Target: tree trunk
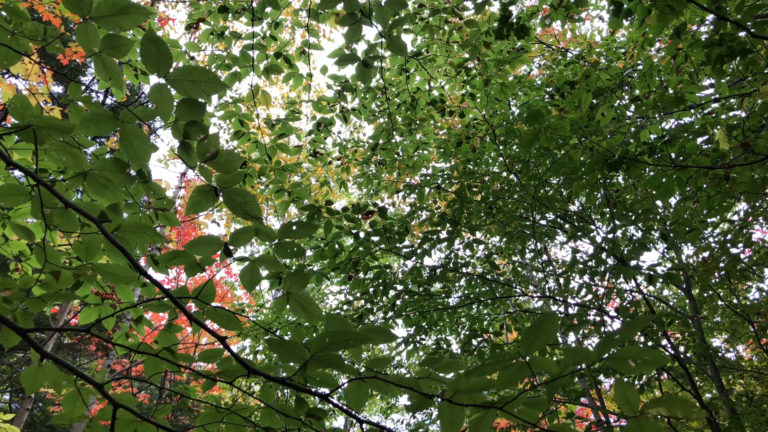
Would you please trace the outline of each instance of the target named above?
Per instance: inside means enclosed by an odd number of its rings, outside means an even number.
[[[30,412],[34,405],[35,393],[24,397],[21,402],[20,406],[12,422],[12,425],[22,430]],[[68,314],[71,307],[71,301],[67,301],[62,303],[59,310],[54,319],[53,323],[54,327],[61,327],[63,324]],[[58,336],[58,332],[53,332],[45,342],[43,346],[45,350],[50,350],[53,346]]]
[[[735,431],[745,431],[743,423],[723,380],[713,354],[708,340],[702,327],[700,311],[692,289],[692,282],[687,270],[683,270],[684,280],[683,293],[686,298],[688,304],[691,322],[695,332],[696,338],[701,347],[709,370],[709,377],[712,381],[719,397],[722,401],[729,419],[728,427]]]
[[[669,331],[665,328],[661,328],[661,334],[667,343],[672,353],[670,354],[681,369],[690,387],[689,391],[701,409],[706,412],[706,422],[712,432],[719,432],[722,430],[712,410],[707,404],[702,396],[697,383],[686,362],[683,355],[670,336]],[[651,314],[657,315],[656,309],[636,278],[632,278],[637,290],[641,295]],[[671,372],[666,372],[671,376]],[[684,386],[679,386],[685,390]]]
[[[709,370],[709,377],[712,382],[719,397],[722,401],[729,419],[728,426],[729,430],[738,431],[745,431],[744,426],[739,414],[722,378],[711,347],[703,328],[701,320],[701,312],[693,290],[693,281],[687,264],[684,259],[681,248],[676,243],[673,247],[676,258],[682,269],[683,281],[683,285],[678,287],[686,299],[688,307],[689,318],[693,327],[697,342],[699,343]]]

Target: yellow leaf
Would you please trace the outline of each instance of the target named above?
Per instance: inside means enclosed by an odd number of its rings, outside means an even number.
[[[28,71],[24,60],[20,61],[22,62],[17,63],[9,68],[10,72],[14,74],[14,75],[25,76]]]
[[[57,107],[52,107],[54,108],[50,109],[49,114],[50,115],[56,118],[61,119],[62,119],[61,108]]]
[[[0,84],[0,94],[2,94],[2,100],[9,100],[16,95],[17,89],[15,85],[2,81]]]
[[[719,129],[716,134],[716,138],[719,144],[720,149],[724,150],[728,150],[729,148],[729,143],[728,138],[724,130],[723,129]]]
[[[26,93],[26,97],[27,97],[31,105],[37,105],[38,101],[34,94],[30,93]]]
[[[758,95],[762,100],[768,99],[768,85],[764,86],[762,86],[759,90]]]

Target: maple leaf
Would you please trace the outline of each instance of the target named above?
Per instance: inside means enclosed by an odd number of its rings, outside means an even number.
[[[58,54],[57,59],[64,66],[69,65],[70,61],[74,60],[81,63],[85,60],[85,53],[82,47],[76,44],[72,43],[66,48],[64,54]]]

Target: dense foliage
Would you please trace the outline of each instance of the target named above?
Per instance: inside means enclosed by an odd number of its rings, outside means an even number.
[[[526,0],[461,2],[456,0],[252,0],[248,1],[0,0],[0,287],[0,430],[143,431],[359,430],[524,431],[768,431],[768,303],[766,299],[768,131],[768,3],[758,0]]]

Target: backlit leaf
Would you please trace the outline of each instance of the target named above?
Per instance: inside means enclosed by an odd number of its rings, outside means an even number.
[[[141,40],[140,47],[140,53],[141,59],[149,72],[158,75],[162,77],[167,75],[171,68],[173,61],[171,52],[167,44],[164,39],[158,36],[153,29],[148,29],[145,33]]]
[[[464,407],[456,405],[446,401],[443,401],[438,404],[438,416],[441,432],[458,432],[464,425],[465,411]]]
[[[262,214],[260,205],[256,196],[245,190],[237,188],[230,188],[222,191],[223,202],[234,215],[243,219],[255,221],[261,221]]]
[[[134,41],[117,33],[108,33],[101,38],[100,45],[100,51],[108,55],[119,59],[125,57],[130,51],[134,44]]]
[[[205,235],[204,236],[200,236],[188,242],[184,246],[185,250],[193,254],[200,256],[210,256],[220,251],[224,245],[224,241],[216,235]]]
[[[614,386],[614,398],[620,409],[630,415],[636,414],[640,406],[641,399],[638,391],[632,384],[625,381],[617,381]]]
[[[209,185],[198,185],[192,192],[189,197],[185,211],[185,215],[192,215],[201,213],[209,210],[215,206],[218,201],[218,197],[215,188]]]
[[[124,31],[129,30],[141,24],[153,15],[153,11],[146,7],[140,5],[129,0],[95,0],[93,7],[89,15],[90,19],[101,27],[110,30]]]
[[[218,75],[206,68],[199,66],[183,66],[173,69],[166,77],[166,82],[182,96],[191,98],[206,99],[227,89],[227,87],[219,77]]]
[[[123,125],[120,129],[120,152],[124,155],[124,159],[134,167],[138,169],[146,167],[153,153],[157,150],[157,146],[152,143],[147,135],[137,127],[130,125]]]
[[[29,203],[31,198],[30,191],[25,187],[17,183],[5,183],[0,185],[0,207],[10,208],[19,206],[26,203]]]
[[[312,299],[310,295],[305,292],[297,292],[288,294],[288,305],[296,316],[309,322],[317,322],[321,320],[323,316],[323,312],[316,302]]]
[[[522,332],[521,339],[521,351],[525,354],[531,355],[548,344],[557,339],[557,331],[559,324],[559,319],[555,314],[549,313],[545,313],[535,319],[531,325]]]
[[[281,225],[278,231],[278,236],[282,239],[298,239],[310,237],[319,229],[319,226],[305,221],[294,221]]]
[[[62,3],[68,10],[77,15],[84,16],[88,15],[91,12],[93,0],[62,0]]]

